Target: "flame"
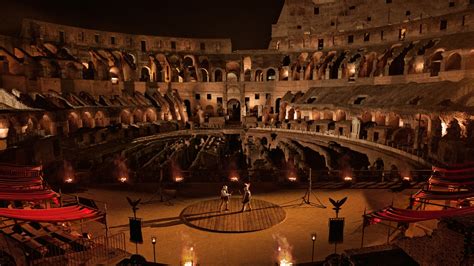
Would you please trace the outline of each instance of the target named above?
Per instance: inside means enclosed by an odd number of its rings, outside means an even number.
[[[297,178],[293,176],[289,176],[288,179],[290,182],[296,182],[297,180]]]
[[[344,179],[344,181],[349,182],[353,180],[354,179],[350,176],[345,176]]]
[[[73,183],[75,178],[75,173],[71,163],[67,161],[63,161],[63,165],[62,172],[63,179],[65,183]]]
[[[279,264],[279,265],[284,266],[293,265],[293,261],[292,254],[291,255],[292,248],[285,237],[274,235],[273,238],[277,241],[278,245],[277,254],[277,260]]]
[[[124,183],[128,181],[129,177],[129,171],[124,157],[119,156],[114,159],[115,172],[115,176],[119,182]]]
[[[184,243],[181,256],[181,265],[186,266],[192,266],[197,265],[197,257],[195,251],[194,246],[188,234],[182,234],[181,236]]]

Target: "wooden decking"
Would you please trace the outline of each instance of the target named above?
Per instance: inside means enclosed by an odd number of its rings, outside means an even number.
[[[236,198],[229,201],[229,211],[219,211],[220,199],[199,202],[189,206],[184,209],[181,214],[181,218],[185,224],[198,229],[215,232],[230,233],[237,233],[250,232],[262,230],[269,228],[282,222],[285,218],[286,214],[282,207],[262,200],[252,199],[252,211],[240,212],[242,205],[241,200]]]

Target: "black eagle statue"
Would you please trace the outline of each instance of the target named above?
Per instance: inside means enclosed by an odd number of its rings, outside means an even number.
[[[346,202],[347,198],[347,197],[342,198],[344,199],[338,200],[337,201],[331,198],[329,198],[329,200],[334,207],[333,210],[335,210],[336,214],[336,217],[338,217],[339,212],[341,209],[342,205]]]

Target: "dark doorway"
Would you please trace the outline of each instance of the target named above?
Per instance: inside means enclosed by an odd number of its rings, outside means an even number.
[[[234,122],[240,122],[241,114],[240,102],[239,101],[235,99],[232,99],[227,102],[227,113],[229,117],[229,121]]]

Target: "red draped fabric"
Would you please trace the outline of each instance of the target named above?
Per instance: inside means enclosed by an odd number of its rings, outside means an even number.
[[[474,191],[440,191],[426,190],[422,190],[412,196],[414,198],[422,199],[435,200],[453,200],[464,199],[474,197]]]
[[[0,190],[0,200],[5,200],[12,201],[16,200],[23,201],[37,201],[51,199],[55,198],[59,196],[56,192],[53,191],[48,189],[44,190],[38,190],[34,189],[28,190],[2,190],[4,189]]]
[[[102,213],[96,210],[81,206],[72,206],[68,207],[45,209],[14,209],[0,208],[0,217],[3,217],[12,219],[25,221],[46,222],[62,222],[79,220],[83,219],[87,219],[96,218],[102,216]]]
[[[463,208],[455,209],[440,210],[430,211],[420,211],[414,210],[400,209],[392,207],[387,207],[387,208],[367,214],[366,217],[370,219],[377,219],[396,222],[406,222],[406,223],[437,219],[448,217],[460,216],[474,214],[474,207]]]

